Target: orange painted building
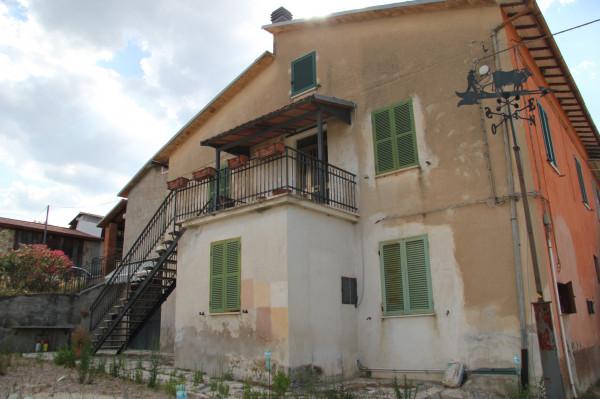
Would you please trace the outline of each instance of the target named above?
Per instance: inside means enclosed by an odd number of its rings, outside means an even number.
[[[507,46],[510,50],[514,69],[527,69],[533,73],[524,87],[532,91],[542,87],[551,89],[552,93],[535,97],[536,108],[533,112],[535,125],[524,121],[517,128],[521,147],[534,227],[534,233],[543,281],[544,300],[552,302],[553,323],[565,390],[583,389],[600,379],[600,315],[597,308],[600,303],[600,272],[598,262],[600,255],[600,204],[597,162],[600,158],[600,147],[598,133],[537,5],[522,3],[503,6]],[[533,302],[536,298],[528,297],[526,303]],[[525,106],[526,98],[521,100]]]

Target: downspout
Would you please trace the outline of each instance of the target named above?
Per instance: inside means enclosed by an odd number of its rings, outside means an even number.
[[[521,382],[528,384],[529,376],[529,365],[528,340],[524,291],[522,265],[520,250],[521,244],[517,214],[516,201],[512,164],[512,159],[510,151],[510,144],[508,127],[506,123],[502,125],[504,133],[503,136],[506,167],[508,195],[510,203],[510,216],[513,241],[513,256],[514,260],[519,320],[520,328],[521,352]],[[497,70],[501,70],[500,59],[497,53],[499,47],[498,45],[497,30],[492,31],[492,43],[494,54],[494,61]]]
[[[561,342],[563,346],[566,362],[570,386],[572,391],[573,397],[577,398],[578,396],[574,381],[574,374],[569,353],[568,343],[567,342],[562,310],[559,303],[556,303],[559,323],[561,331]],[[554,250],[551,238],[551,224],[550,220],[546,218],[547,213],[544,214],[544,222],[546,229],[547,245],[549,253],[552,279],[552,284],[554,289],[555,301],[558,301],[559,296],[557,284],[556,265],[556,259],[554,255]]]

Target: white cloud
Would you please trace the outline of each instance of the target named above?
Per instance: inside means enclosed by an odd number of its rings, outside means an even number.
[[[566,5],[572,4],[576,2],[576,0],[557,0],[559,1],[553,0],[538,0],[538,4],[541,10],[545,11],[549,8],[557,3],[563,6]]]

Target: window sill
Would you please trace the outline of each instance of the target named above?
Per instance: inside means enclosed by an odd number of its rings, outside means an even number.
[[[401,318],[405,318],[422,317],[428,317],[435,316],[435,313],[424,313],[422,314],[414,314],[394,315],[381,315],[381,319]]]
[[[386,177],[402,173],[408,171],[418,169],[420,169],[420,165],[412,165],[414,166],[409,166],[404,168],[391,171],[380,174],[375,174],[375,179],[383,178]]]
[[[313,86],[296,93],[292,94],[290,92],[290,98],[292,101],[302,97],[310,93],[316,92],[317,90],[320,86],[321,85],[317,84]]]
[[[208,316],[222,316],[233,315],[233,316],[237,315],[241,315],[241,312],[239,311],[235,312],[229,312],[213,313],[209,313]]]

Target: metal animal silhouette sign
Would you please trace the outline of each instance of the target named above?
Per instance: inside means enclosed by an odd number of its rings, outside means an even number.
[[[531,91],[523,89],[524,85],[533,74],[527,69],[517,69],[510,71],[496,71],[491,73],[491,82],[487,74],[483,76],[481,80],[477,80],[476,70],[469,70],[467,77],[467,89],[463,92],[455,92],[460,99],[457,106],[479,104],[482,99],[501,98],[517,97],[522,95],[539,94],[545,95],[549,90],[545,88]],[[485,91],[487,87],[492,87],[494,91]]]

